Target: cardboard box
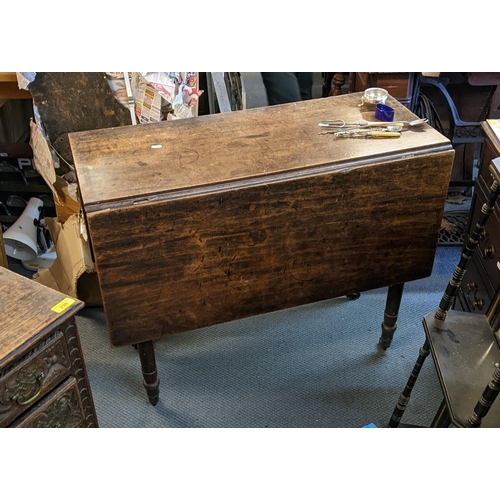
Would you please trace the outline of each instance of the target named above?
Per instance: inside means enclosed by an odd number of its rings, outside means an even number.
[[[32,277],[35,281],[85,302],[86,306],[102,306],[102,301],[97,276],[95,271],[86,229],[83,217],[80,215],[81,209],[76,183],[71,184],[64,178],[57,175],[50,146],[38,127],[32,121],[31,126],[32,135],[30,144],[33,150],[34,163],[38,171],[52,191],[54,202],[55,211],[57,218],[44,217],[52,238],[57,255],[56,259],[50,269],[41,269]]]
[[[63,178],[57,175],[56,176],[56,181],[53,186],[58,196],[54,197],[55,211],[56,211],[57,219],[63,225],[71,215],[76,215],[77,217],[81,210],[81,204],[78,198],[78,194],[76,189],[77,185],[75,184],[70,184]]]
[[[73,214],[63,224],[52,218],[44,218],[53,239],[57,257],[50,269],[41,269],[33,276],[34,280],[51,288],[84,301],[87,306],[102,306],[102,300],[97,275],[95,271],[85,226],[82,216]]]

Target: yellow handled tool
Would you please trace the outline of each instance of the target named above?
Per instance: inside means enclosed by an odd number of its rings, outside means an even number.
[[[379,131],[377,132],[369,132],[364,136],[366,137],[379,138],[384,138],[391,137],[396,138],[401,136],[401,132],[389,132]]]

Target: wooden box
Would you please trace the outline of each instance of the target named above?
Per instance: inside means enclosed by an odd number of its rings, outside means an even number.
[[[328,119],[360,120],[374,117],[361,112],[361,93],[149,125],[123,127],[70,134],[70,142],[95,259],[111,342],[115,346],[134,344],[201,327],[425,277],[431,273],[454,154],[449,141],[428,125],[404,132],[399,139],[344,139],[322,134],[318,122]],[[417,118],[392,97],[387,103],[395,108],[397,121]]]
[[[97,427],[98,423],[75,320],[76,313],[84,307],[83,303],[8,270],[0,267],[0,376],[0,427]]]

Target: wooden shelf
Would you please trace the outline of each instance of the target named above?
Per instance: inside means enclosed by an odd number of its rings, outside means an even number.
[[[0,72],[0,106],[2,100],[13,99],[31,99],[31,93],[25,90],[19,89],[17,81],[17,77],[15,72]]]

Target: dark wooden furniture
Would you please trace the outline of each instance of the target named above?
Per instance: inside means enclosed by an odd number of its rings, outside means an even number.
[[[343,91],[342,88],[345,84],[346,78],[346,74],[341,72],[335,73],[322,73],[323,79],[322,93],[322,97],[325,97],[342,95]]]
[[[478,250],[474,254],[461,283],[453,308],[460,311],[473,312],[484,315],[490,310],[494,299],[500,292],[500,207],[497,202],[497,209],[491,216],[484,229],[484,236],[479,244]],[[476,184],[471,203],[471,208],[468,225],[467,234],[471,235],[480,216],[482,207],[486,201],[489,194],[492,178],[489,168],[491,161],[500,155],[500,120],[492,120],[481,123],[485,138],[481,162],[476,180]]]
[[[473,166],[481,157],[484,138],[481,122],[488,117],[495,92],[500,81],[500,73],[445,73],[437,77],[429,77],[417,72],[414,87],[414,93],[410,109],[420,117],[428,119],[429,124],[448,137],[456,151],[455,163],[451,178],[450,187],[457,191],[457,188],[465,188],[465,192],[470,192],[475,183]]]
[[[0,427],[97,427],[98,423],[75,322],[75,314],[84,307],[83,303],[1,267],[0,269]]]
[[[389,94],[407,107],[410,107],[412,99],[415,74],[407,72],[357,72],[349,74],[348,92],[359,92],[372,87],[378,87],[386,89]]]
[[[408,130],[398,139],[343,139],[320,134],[319,122],[326,119],[373,119],[373,115],[360,110],[361,94],[346,95],[162,123],[74,133],[69,136],[100,284],[112,346],[138,344],[147,390],[152,404],[158,401],[158,386],[152,341],[179,332],[385,286],[396,293],[389,294],[381,345],[387,348],[393,335],[404,282],[425,277],[431,274],[454,152],[449,141],[426,124],[419,130]],[[396,100],[390,99],[398,120],[410,120],[416,117]]]
[[[489,427],[500,427],[500,405],[492,406],[500,388],[500,351],[495,334],[500,326],[498,319],[499,311],[493,311],[488,316],[465,312],[450,310],[471,261],[485,233],[488,221],[500,194],[500,156],[489,163],[489,169],[492,179],[486,200],[467,240],[464,244],[459,262],[445,291],[438,308],[424,317],[423,322],[426,338],[412,372],[404,389],[400,396],[389,423],[389,427],[397,427],[406,409],[414,386],[426,358],[431,352],[443,392],[444,399],[430,427],[477,427],[483,424]],[[498,299],[494,306],[500,309]]]
[[[347,76],[347,93],[361,92],[371,87],[380,87],[386,89],[390,95],[409,108],[412,101],[415,73],[404,73],[390,72],[386,73],[376,72],[351,72],[349,73],[323,73],[323,84],[322,93],[323,97],[342,95]]]
[[[29,84],[29,91],[38,110],[46,134],[56,152],[63,160],[60,167],[63,173],[68,170],[67,164],[73,164],[68,141],[68,133],[78,131],[122,126],[131,124],[131,117],[128,109],[121,105],[113,95],[104,72],[38,72],[35,79]]]

